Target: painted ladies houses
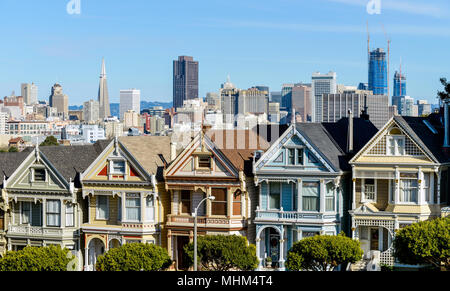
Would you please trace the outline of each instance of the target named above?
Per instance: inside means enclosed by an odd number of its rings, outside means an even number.
[[[210,196],[214,196],[215,200],[211,201],[207,199],[205,203],[200,206],[198,213],[198,235],[237,235],[248,236],[250,241],[254,234],[248,229],[248,220],[252,213],[252,208],[254,189],[251,171],[252,157],[253,152],[264,147],[264,140],[258,142],[258,137],[253,131],[242,130],[209,131],[205,128],[186,145],[177,157],[175,151],[176,145],[172,144],[173,160],[165,172],[166,187],[169,192],[171,204],[170,213],[167,217],[166,225],[168,230],[168,246],[169,254],[175,262],[175,268],[179,270],[188,268],[184,259],[184,246],[193,241],[194,221],[193,213],[201,201]]]
[[[449,182],[448,167],[450,160],[449,150],[443,147],[445,132],[443,115],[434,113],[427,117],[394,117],[375,135],[351,161],[353,181],[352,185],[353,191],[351,216],[352,230],[353,237],[360,240],[365,253],[366,262],[374,259],[381,264],[394,265],[393,248],[393,240],[397,230],[413,223],[441,216],[441,209],[449,204]]]
[[[344,213],[348,210],[349,184],[349,178],[348,156],[356,149],[360,148],[377,130],[371,122],[360,118],[345,118],[336,123],[309,123],[293,124],[254,164],[255,183],[259,189],[259,203],[254,221],[256,225],[256,239],[257,255],[260,261],[259,269],[275,269],[284,270],[284,265],[287,253],[294,243],[303,238],[321,234],[335,235],[344,230]],[[353,137],[355,133],[356,142]]]
[[[32,150],[28,149],[17,155],[17,160],[11,160],[2,165],[5,177],[3,184],[3,198],[6,203],[7,214],[5,218],[6,237],[8,250],[19,250],[27,246],[38,246],[59,245],[71,250],[78,258],[79,264],[81,259],[80,246],[80,227],[82,211],[78,202],[80,191],[79,175],[95,158],[98,153],[98,143],[97,145],[60,147],[37,147]]]
[[[110,141],[101,153],[81,175],[82,195],[84,202],[84,214],[82,228],[82,248],[84,252],[84,270],[94,270],[97,257],[112,248],[118,247],[124,244],[137,242],[158,244],[166,248],[166,236],[163,232],[163,222],[168,202],[163,182],[163,169],[169,157],[170,149],[170,137],[137,136],[117,138]]]

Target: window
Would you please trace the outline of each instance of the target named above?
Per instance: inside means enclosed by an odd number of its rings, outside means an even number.
[[[233,194],[233,215],[238,216],[240,216],[242,213],[242,193],[241,191],[237,191],[237,192]]]
[[[127,194],[125,207],[126,205],[126,217],[127,221],[140,221],[141,215],[141,202],[140,195],[138,194]]]
[[[334,190],[335,188],[332,182],[326,184],[326,211],[334,211],[335,209],[335,199]]]
[[[400,202],[417,202],[418,186],[418,182],[416,174],[401,174],[400,189]]]
[[[375,201],[376,199],[376,183],[374,179],[365,179],[364,182],[364,200],[367,201]]]
[[[288,164],[291,165],[295,165],[295,149],[288,149]]]
[[[146,199],[146,220],[149,221],[154,221],[154,197],[152,196],[147,196]]]
[[[31,222],[31,203],[29,202],[21,202],[22,211],[21,216],[21,223],[24,224],[30,224]]]
[[[387,139],[387,147],[388,147],[387,151],[388,155],[393,156],[405,155],[405,137],[403,136],[388,136]]]
[[[280,209],[280,201],[281,183],[270,183],[269,194],[269,209],[276,209],[276,210]]]
[[[308,183],[303,183],[302,193],[303,203],[303,211],[319,211],[319,196],[320,190],[319,192],[320,184],[318,183],[310,183],[306,182]]]
[[[212,215],[216,215],[225,216],[227,215],[227,189],[212,189],[212,194],[215,198],[215,199],[212,203]]]
[[[54,227],[60,227],[61,215],[61,202],[58,200],[47,200],[47,210],[46,208],[47,214],[46,212],[47,218],[47,226]]]
[[[424,180],[422,181],[423,185],[424,193],[425,197],[425,201],[429,203],[431,202],[431,197],[430,180],[431,178],[429,173],[425,173],[424,176]]]
[[[297,149],[297,164],[299,165],[303,165],[304,163],[304,159],[303,154],[304,156],[304,150],[302,149]]]
[[[99,195],[98,197],[97,195],[97,219],[108,219],[109,210],[108,207],[108,196],[103,195]]]
[[[66,204],[66,226],[69,227],[74,227],[74,206],[71,204]]]
[[[190,191],[184,190],[182,190],[181,193],[181,213],[188,214],[192,213],[191,212],[191,195]]]
[[[46,180],[46,170],[44,169],[34,169],[34,181],[37,182],[45,182]]]
[[[199,168],[210,169],[211,169],[211,158],[209,157],[205,157],[199,156],[198,158]]]
[[[125,161],[113,161],[112,166],[112,173],[115,174],[125,174]]]

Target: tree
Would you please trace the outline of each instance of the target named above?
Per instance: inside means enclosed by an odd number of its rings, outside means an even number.
[[[332,271],[340,265],[346,266],[349,263],[354,263],[362,259],[363,251],[360,246],[360,242],[347,237],[343,234],[335,236],[322,235],[303,239],[295,243],[288,253],[287,257],[286,266],[289,270],[296,271],[304,270],[321,271]]]
[[[256,255],[256,249],[255,245],[249,245],[247,240],[245,237],[234,235],[230,236],[220,235],[209,235],[198,237],[198,254],[198,261],[203,270],[214,271],[224,271],[237,270],[248,271],[255,270],[258,265],[258,259]],[[188,261],[192,267],[194,261],[194,247],[193,243],[189,243],[184,249],[187,255]]]
[[[424,221],[410,225],[398,231],[394,240],[394,257],[404,264],[430,264],[437,268],[443,267],[450,271],[450,217],[445,218],[439,218],[432,220]]]
[[[40,144],[40,146],[59,146],[59,144],[57,140],[54,136],[48,136],[43,143]]]
[[[444,91],[440,91],[438,92],[438,96],[441,100],[450,99],[450,83],[448,83],[446,78],[441,78],[440,81],[441,83],[444,87]]]
[[[47,247],[26,247],[22,250],[18,251],[8,251],[3,258],[0,259],[0,271],[67,271],[72,261],[72,255],[68,249],[62,249],[60,245],[56,246],[52,245]]]
[[[96,265],[96,269],[99,271],[159,271],[167,269],[172,263],[167,251],[167,250],[153,244],[132,243],[130,244],[126,244],[118,248],[111,249],[103,255],[98,257]]]
[[[19,151],[17,147],[12,146],[12,147],[9,148],[8,152],[18,152]]]

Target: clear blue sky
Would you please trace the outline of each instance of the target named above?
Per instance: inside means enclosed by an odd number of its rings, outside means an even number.
[[[0,0],[0,96],[7,96],[14,90],[20,95],[20,82],[35,82],[39,87],[39,99],[47,99],[52,85],[60,81],[72,104],[80,104],[90,98],[96,98],[102,57],[106,59],[111,102],[118,102],[120,89],[141,88],[143,101],[172,101],[172,61],[180,55],[190,55],[200,62],[200,95],[217,90],[230,73],[232,82],[242,89],[257,85],[269,85],[272,91],[280,91],[282,83],[295,82],[310,82],[311,73],[316,71],[327,72],[334,69],[338,75],[338,84],[354,85],[367,81],[367,49],[366,21],[369,21],[373,47],[387,47],[382,24],[391,39],[391,79],[402,58],[403,69],[408,79],[408,94],[417,99],[427,99],[434,103],[437,90],[441,89],[439,78],[444,75],[450,79],[450,5],[448,0],[381,0],[382,10],[380,15],[369,15],[366,10],[367,0],[131,0],[81,0],[81,15],[69,15],[66,10],[67,0]]]

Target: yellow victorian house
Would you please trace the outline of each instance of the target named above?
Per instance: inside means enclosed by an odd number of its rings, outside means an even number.
[[[83,223],[81,227],[84,252],[84,270],[94,270],[97,257],[112,248],[133,242],[151,243],[166,247],[166,235],[163,229],[163,220],[167,213],[168,197],[165,193],[163,178],[163,171],[170,154],[170,137],[163,137],[138,136],[117,138],[111,141],[107,147],[81,176],[82,190],[82,197],[84,201],[84,212]]]
[[[450,159],[447,151],[443,146],[444,127],[438,114],[433,114],[428,117],[407,117],[397,116],[391,119],[353,158],[350,162],[352,169],[352,210],[350,211],[353,237],[359,239],[365,254],[365,261],[364,268],[369,267],[379,268],[380,264],[395,265],[393,254],[393,240],[397,230],[413,223],[441,216],[441,209],[448,205],[448,166]]]

